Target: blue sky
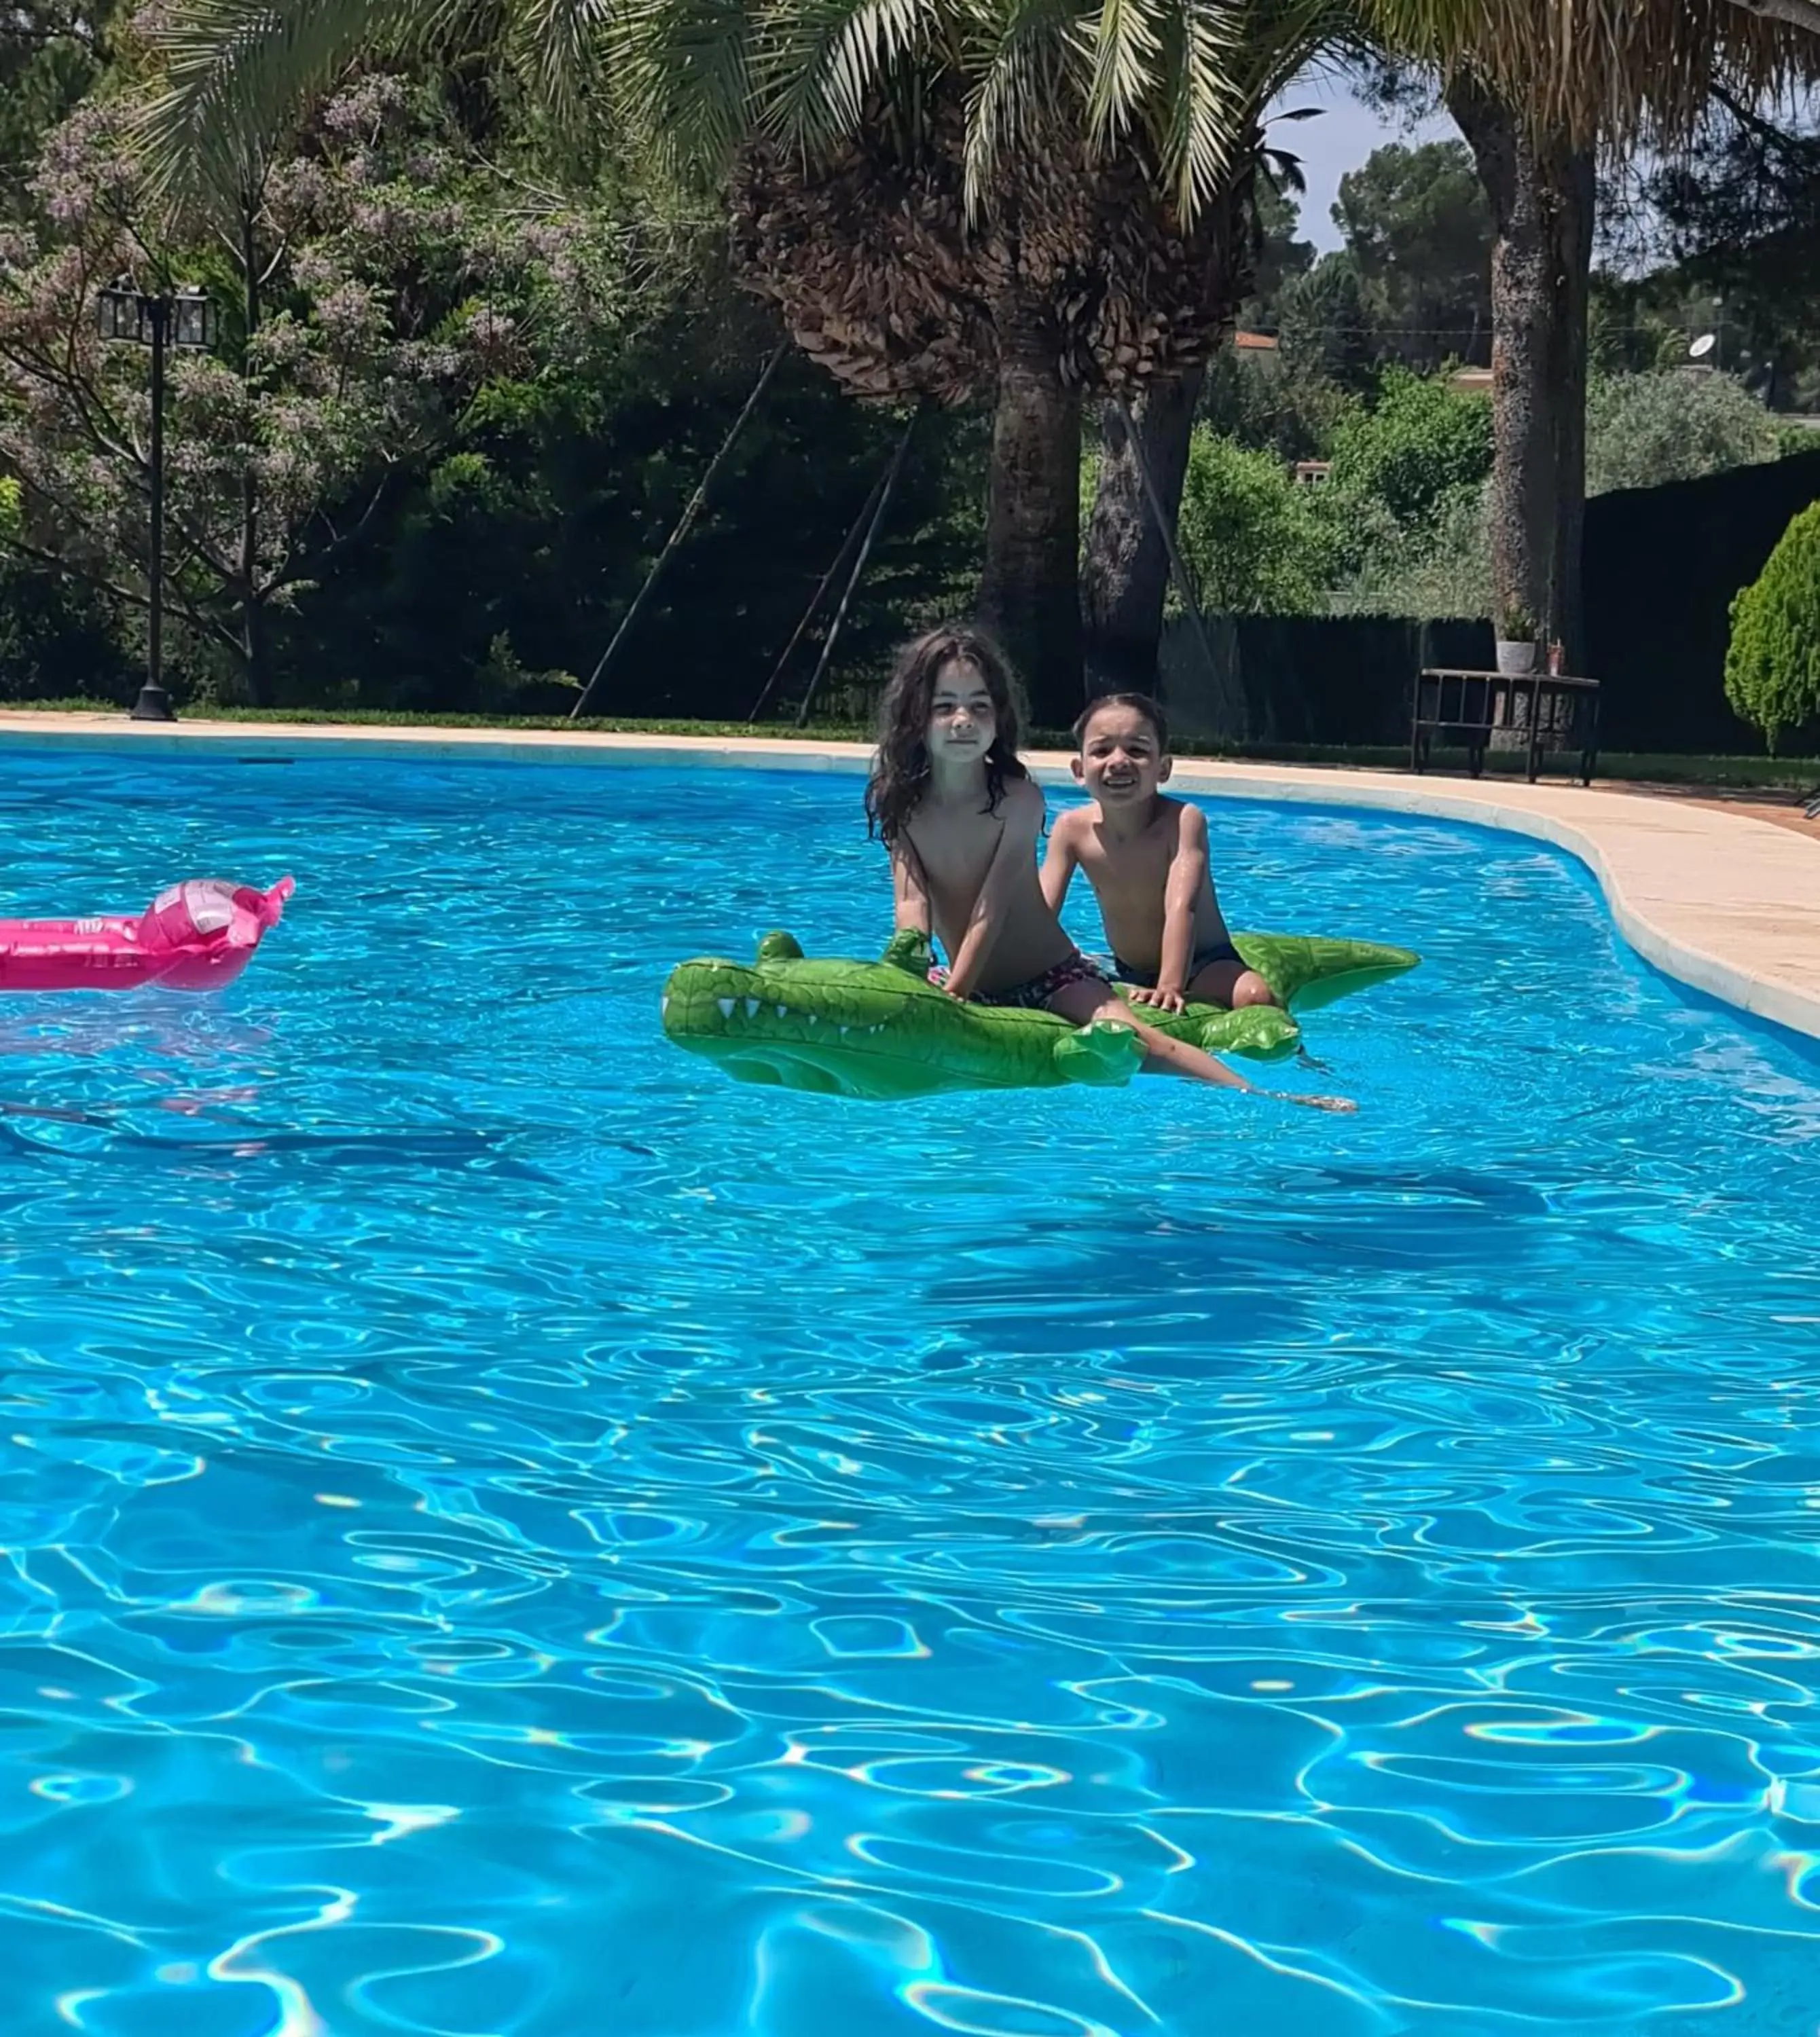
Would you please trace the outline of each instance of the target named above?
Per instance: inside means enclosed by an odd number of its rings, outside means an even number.
[[[1322,251],[1339,247],[1342,241],[1330,217],[1341,176],[1362,164],[1374,149],[1388,142],[1458,138],[1458,130],[1444,115],[1409,130],[1358,102],[1341,78],[1315,74],[1289,89],[1273,111],[1304,107],[1320,107],[1319,118],[1277,125],[1268,135],[1271,143],[1301,157],[1309,188],[1301,203],[1301,235]]]

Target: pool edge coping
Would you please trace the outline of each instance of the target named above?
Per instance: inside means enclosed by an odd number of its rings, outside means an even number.
[[[1623,938],[1647,961],[1672,978],[1752,1015],[1820,1041],[1820,845],[1765,822],[1673,799],[1650,799],[1567,784],[1434,777],[1378,771],[1179,759],[1174,788],[1213,798],[1264,799],[1451,820],[1536,838],[1573,856],[1592,872]],[[868,767],[871,745],[808,738],[705,737],[551,730],[363,728],[335,724],[134,723],[104,714],[0,712],[0,739],[17,747],[172,754],[210,748],[240,759],[335,754],[475,762],[687,764],[859,774]],[[1041,784],[1070,783],[1069,758],[1062,752],[1027,752],[1026,761]]]

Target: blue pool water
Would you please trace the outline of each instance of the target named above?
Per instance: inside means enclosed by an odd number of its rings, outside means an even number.
[[[1,1119],[0,2032],[197,2037],[937,2037],[1678,2031],[1784,2037],[1820,2026],[1820,1060],[1655,977],[1627,952],[1576,867],[1512,838],[1263,804],[1215,809],[1216,852],[1235,922],[1406,939],[1428,958],[1419,975],[1311,1019],[1311,1041],[1360,1114],[1339,1121],[1167,1084],[878,1107],[740,1089],[660,1040],[656,998],[668,964],[789,924],[822,951],[873,951],[889,916],[883,862],[856,825],[856,781],[651,772],[20,759],[0,776],[5,911],[129,909],[176,875],[297,875],[291,914],[226,997],[0,1001],[0,1101],[97,1114],[100,1124]]]

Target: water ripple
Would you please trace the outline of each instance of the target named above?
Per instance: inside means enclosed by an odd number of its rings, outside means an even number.
[[[1820,1450],[1815,1450],[1820,1060],[1662,983],[1623,950],[1584,878],[1550,852],[1462,831],[1261,806],[1217,814],[1217,859],[1238,919],[1406,939],[1429,958],[1419,976],[1319,1015],[1320,1053],[1364,1109],[1341,1124],[1155,1086],[872,1109],[736,1088],[663,1045],[654,987],[679,954],[743,950],[780,918],[832,950],[875,948],[889,904],[843,780],[551,770],[27,760],[0,798],[13,912],[140,898],[148,871],[297,872],[286,924],[227,1000],[59,1000],[0,1009],[0,2033],[66,2028],[117,2037],[1122,2037],[1231,2029],[1334,2037],[1820,2030]]]

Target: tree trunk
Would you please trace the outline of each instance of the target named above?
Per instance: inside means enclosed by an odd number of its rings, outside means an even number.
[[[1569,672],[1585,671],[1584,568],[1587,488],[1587,413],[1590,338],[1591,277],[1597,199],[1595,157],[1591,149],[1567,151],[1563,162],[1554,215],[1561,287],[1561,311],[1552,373],[1564,395],[1559,410],[1557,450],[1560,510],[1556,565],[1557,595],[1552,636],[1562,643]]]
[[[1164,539],[1148,505],[1137,455],[1115,408],[1109,405],[1104,416],[1102,459],[1082,576],[1088,694],[1091,697],[1118,690],[1155,691],[1157,684],[1159,645],[1170,569]],[[1159,496],[1172,521],[1179,508],[1194,418],[1206,371],[1199,365],[1178,377],[1152,384],[1129,407]]]
[[[1070,726],[1084,701],[1079,582],[1079,505],[1081,429],[1079,391],[1064,386],[1055,365],[1055,350],[1037,332],[1002,319],[986,556],[980,600],[981,618],[1011,659],[1024,683],[1034,725],[1056,731]]]
[[[1494,459],[1491,501],[1493,585],[1498,610],[1520,610],[1534,621],[1539,636],[1560,638],[1576,664],[1582,641],[1580,551],[1584,517],[1586,359],[1595,181],[1593,156],[1559,130],[1536,135],[1511,107],[1470,80],[1451,86],[1447,103],[1473,152],[1492,210],[1495,235],[1492,266]]]
[[[253,706],[263,709],[274,705],[270,667],[269,644],[263,606],[255,592],[244,596],[241,604],[240,646],[249,701]]]

